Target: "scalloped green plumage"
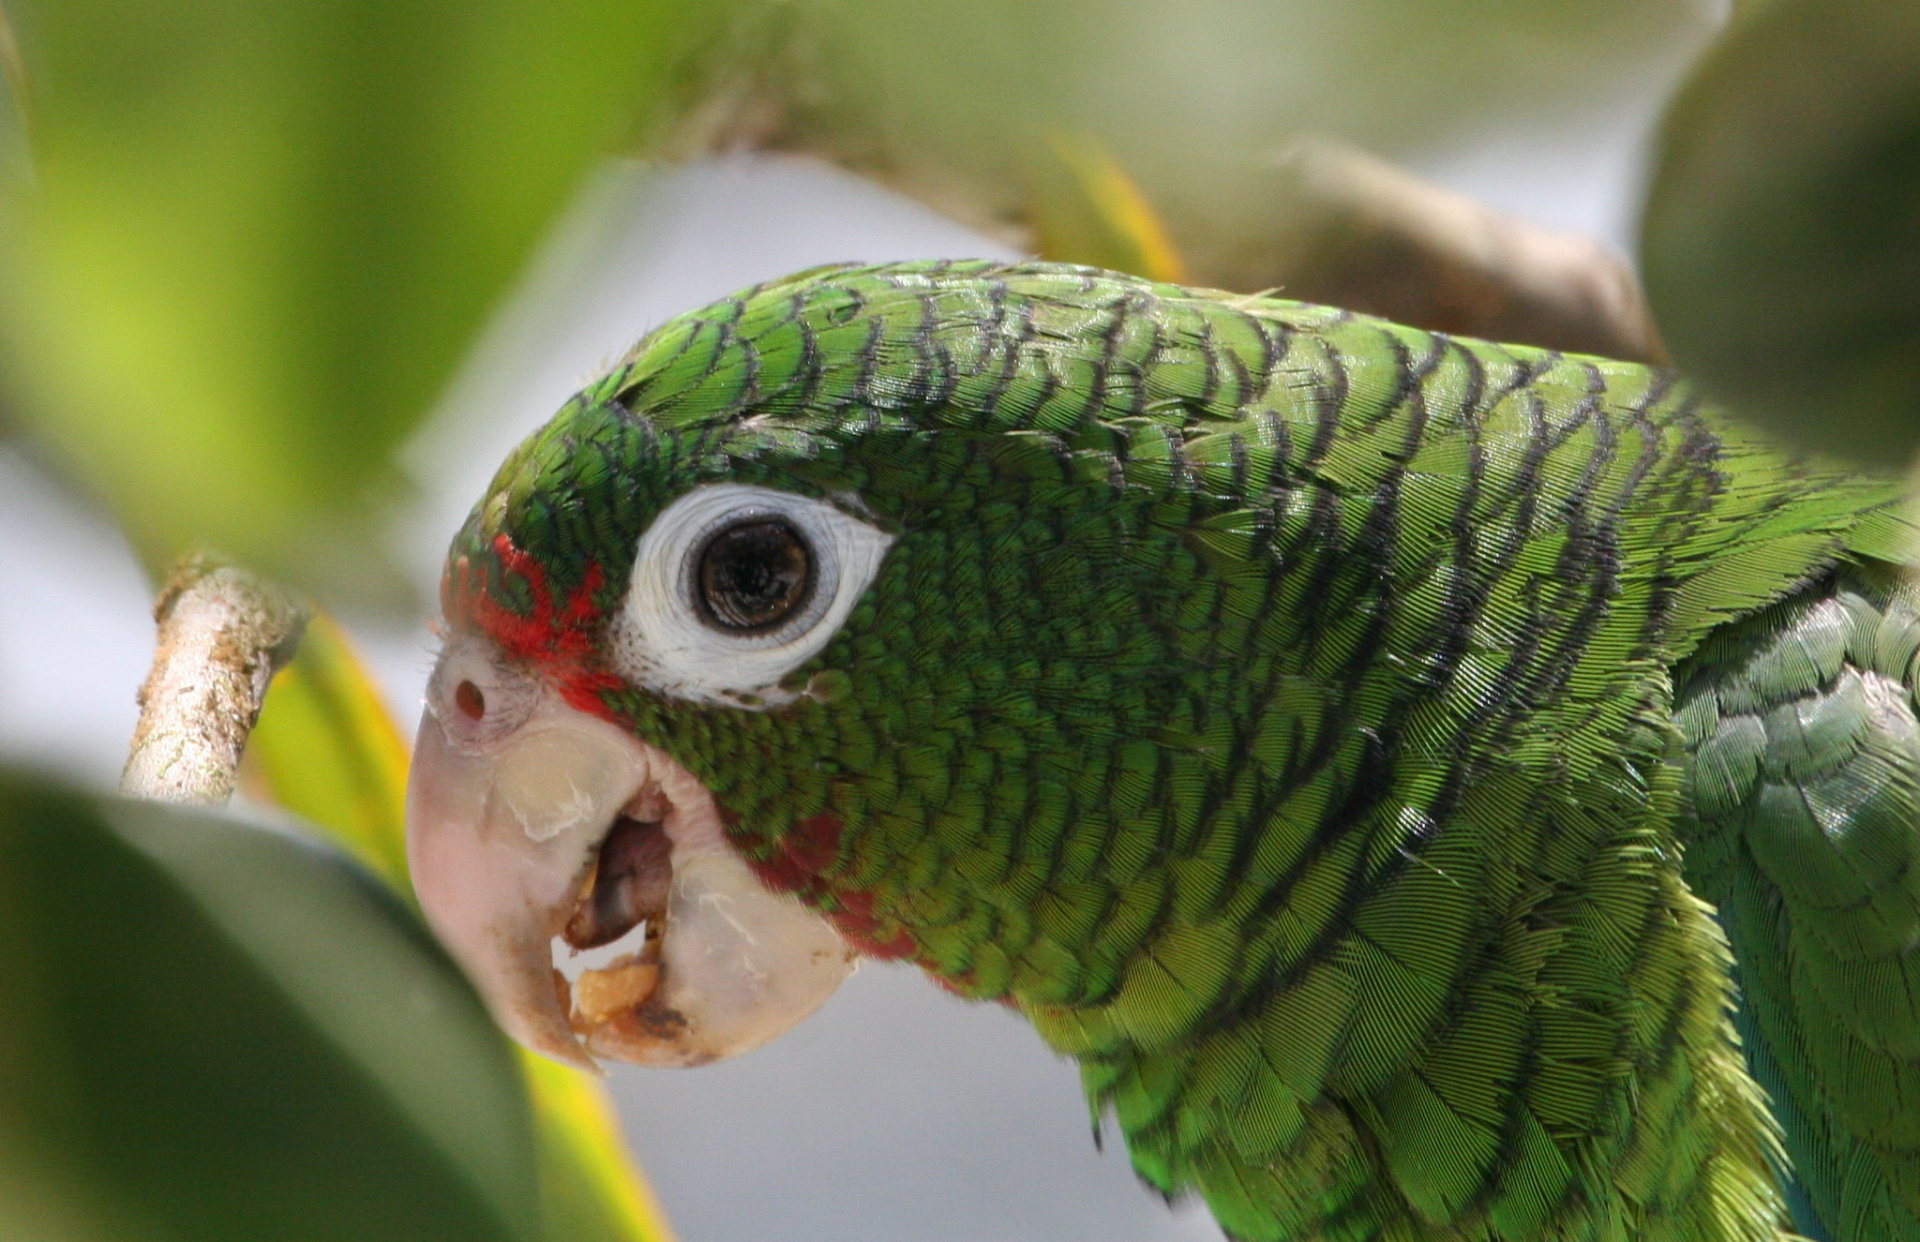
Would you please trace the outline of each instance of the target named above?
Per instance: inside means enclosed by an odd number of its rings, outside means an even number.
[[[875,952],[910,955],[963,994],[1006,1000],[1081,1066],[1092,1105],[1114,1109],[1141,1175],[1168,1193],[1198,1188],[1231,1236],[1245,1239],[1782,1240],[1789,1225],[1842,1242],[1908,1235],[1920,1169],[1906,1121],[1900,1014],[1874,998],[1908,971],[1920,751],[1911,668],[1920,616],[1884,558],[1906,558],[1914,530],[1895,485],[1787,454],[1697,399],[1682,381],[1635,365],[1444,337],[1325,308],[1043,264],[923,263],[816,271],[750,290],[666,324],[517,452],[454,545],[511,608],[515,584],[493,547],[504,536],[564,590],[592,583],[598,613],[618,608],[637,537],[665,503],[704,482],[746,482],[835,499],[897,536],[854,616],[800,675],[832,675],[836,693],[767,712],[694,705],[620,684],[603,704],[707,781],[730,816],[733,845]],[[1729,945],[1699,891],[1716,901],[1740,957],[1742,1056]]]

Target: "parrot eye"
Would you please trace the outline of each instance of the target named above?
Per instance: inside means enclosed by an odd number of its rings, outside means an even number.
[[[640,538],[626,599],[608,631],[610,664],[631,683],[683,699],[760,709],[792,701],[800,692],[782,680],[826,646],[875,576],[893,537],[828,501],[760,486],[717,484],[697,488],[664,507]]]
[[[696,598],[710,624],[724,631],[761,632],[777,626],[805,605],[814,588],[813,558],[804,538],[790,523],[779,518],[749,518],[726,526],[708,538],[698,555]]]

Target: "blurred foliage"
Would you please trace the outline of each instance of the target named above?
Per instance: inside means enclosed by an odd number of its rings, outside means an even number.
[[[688,0],[489,0],[461,6],[426,0],[9,0],[26,74],[35,181],[8,184],[0,212],[0,365],[14,414],[63,467],[109,503],[149,560],[206,543],[299,582],[364,586],[373,574],[367,539],[393,446],[426,412],[484,318],[595,157],[629,141],[699,10]]]
[[[1036,248],[1041,257],[1136,273],[1153,279],[1177,283],[1187,280],[1186,267],[1163,220],[1136,183],[1096,139],[1058,134],[1046,152],[1036,157],[1033,204]]]
[[[517,1050],[534,1112],[543,1216],[543,1235],[547,1242],[672,1242],[672,1234],[647,1183],[636,1173],[608,1093],[600,1079],[522,1048]]]
[[[1446,0],[1357,0],[1339,5],[1267,0],[1132,0],[1035,4],[1013,0],[904,5],[887,0],[789,0],[735,5],[675,86],[684,121],[680,150],[739,144],[813,152],[889,183],[972,225],[1032,246],[1036,201],[1051,193],[1056,134],[1091,137],[1160,211],[1195,280],[1234,288],[1277,282],[1264,236],[1285,221],[1288,203],[1274,157],[1305,132],[1330,135],[1388,154],[1443,142],[1496,119],[1544,119],[1612,94],[1708,36],[1718,7],[1707,0],[1499,0],[1466,6]]]
[[[508,1047],[457,970],[393,895],[339,857],[290,836],[210,814],[151,804],[85,799],[0,772],[0,1173],[0,1236],[23,1239],[162,1239],[173,1242],[425,1239],[535,1239],[539,1217],[530,1121]]]
[[[1869,0],[1774,0],[1748,9],[1685,86],[1667,120],[1643,227],[1643,269],[1654,311],[1679,366],[1717,396],[1802,446],[1847,454],[1858,462],[1897,470],[1920,448],[1920,5]]]
[[[294,660],[274,678],[247,749],[243,786],[249,795],[299,815],[371,869],[403,900],[412,903],[405,844],[406,745],[377,688],[337,621],[323,611],[314,612]],[[549,1242],[667,1242],[671,1233],[627,1154],[604,1086],[590,1075],[516,1047],[533,1121],[543,1222],[541,1236]]]
[[[26,105],[24,68],[20,60],[18,47],[4,9],[0,7],[0,89],[0,125],[0,188],[24,184],[29,175],[29,168],[25,124]]]

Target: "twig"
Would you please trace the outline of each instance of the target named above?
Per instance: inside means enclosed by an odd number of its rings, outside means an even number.
[[[243,748],[257,718],[272,675],[291,658],[307,619],[305,609],[282,590],[240,568],[200,555],[182,558],[156,600],[157,648],[150,673],[139,693],[140,714],[121,781],[122,794],[165,801],[221,805],[231,796]]]

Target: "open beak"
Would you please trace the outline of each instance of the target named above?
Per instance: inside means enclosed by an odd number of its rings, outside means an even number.
[[[712,795],[685,767],[610,723],[577,711],[542,686],[532,707],[509,733],[479,741],[463,736],[444,708],[431,702],[420,723],[408,795],[409,856],[415,888],[429,922],[487,999],[497,1019],[516,1039],[556,1059],[589,1068],[595,1056],[659,1065],[696,1065],[744,1052],[780,1034],[818,1008],[853,968],[856,953],[825,920],[793,898],[767,890],[726,841]],[[584,951],[601,964],[570,979],[563,969]]]

